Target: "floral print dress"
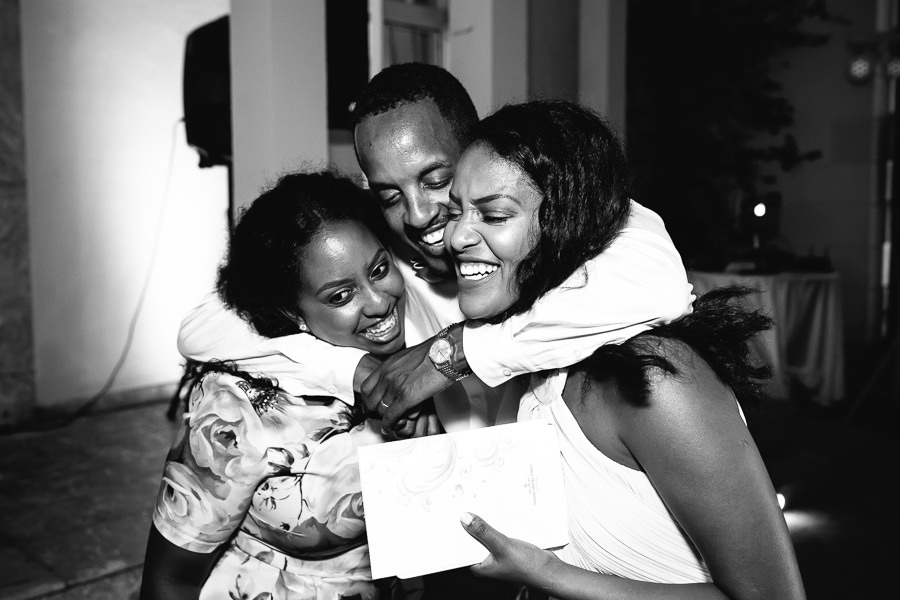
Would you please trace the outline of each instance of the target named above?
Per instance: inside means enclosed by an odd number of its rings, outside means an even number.
[[[240,377],[225,373],[207,374],[194,389],[180,429],[167,458],[152,523],[173,544],[193,552],[208,553],[226,544],[199,597],[259,600],[346,598],[380,598],[371,576],[356,451],[359,446],[383,441],[379,432],[368,421],[354,426],[350,420],[350,406],[334,398],[313,399],[291,396],[279,390],[261,388]]]

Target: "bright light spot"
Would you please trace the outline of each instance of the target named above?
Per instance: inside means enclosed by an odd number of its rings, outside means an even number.
[[[753,212],[756,217],[761,217],[765,216],[766,212],[766,205],[762,202],[755,204]]]
[[[813,511],[809,510],[805,511],[788,510],[783,513],[787,525],[793,537],[811,535],[821,536],[823,534],[834,530],[835,525],[828,515],[821,511]]]
[[[851,62],[849,69],[850,78],[857,81],[863,81],[867,79],[871,76],[873,67],[872,62],[868,57],[858,57]]]
[[[885,70],[889,77],[896,78],[900,77],[900,58],[895,57],[892,58],[886,63]]]
[[[776,494],[776,495],[779,506],[782,510],[784,509],[785,505],[785,498],[783,494],[779,493]]]

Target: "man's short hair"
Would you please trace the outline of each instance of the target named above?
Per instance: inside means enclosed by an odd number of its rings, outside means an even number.
[[[478,121],[477,111],[468,93],[459,81],[451,74],[441,67],[422,63],[405,63],[387,67],[374,76],[357,98],[352,114],[352,124],[354,128],[367,117],[381,114],[403,105],[429,99],[434,102],[443,118],[447,121],[460,144],[465,144],[470,130]]]

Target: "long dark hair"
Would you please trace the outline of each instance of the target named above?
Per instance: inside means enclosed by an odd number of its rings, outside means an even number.
[[[597,113],[571,102],[554,100],[539,100],[503,107],[477,124],[470,135],[469,145],[482,144],[498,157],[515,165],[525,173],[542,196],[538,215],[540,232],[537,244],[519,265],[514,279],[518,298],[507,310],[487,320],[495,323],[528,310],[538,298],[561,284],[588,260],[605,250],[624,226],[630,212],[629,197],[631,178],[621,143],[611,126]]]
[[[710,366],[720,380],[731,388],[743,407],[756,407],[764,396],[763,383],[770,375],[770,367],[751,355],[749,341],[771,326],[771,319],[757,311],[748,309],[741,300],[753,290],[742,286],[729,286],[711,290],[695,301],[693,312],[666,324],[655,327],[637,335],[620,344],[604,344],[582,363],[591,376],[595,380],[616,380],[625,400],[635,405],[644,405],[648,402],[650,387],[649,375],[653,368],[672,375],[678,375],[678,369],[666,356],[665,343],[673,340],[686,344]]]
[[[227,257],[218,273],[217,290],[223,302],[252,324],[262,336],[273,337],[297,333],[297,300],[300,288],[298,265],[301,251],[326,224],[343,221],[358,221],[372,229],[380,239],[385,240],[386,229],[381,212],[367,192],[348,179],[327,171],[286,174],[270,189],[257,198],[243,213],[230,239]]]

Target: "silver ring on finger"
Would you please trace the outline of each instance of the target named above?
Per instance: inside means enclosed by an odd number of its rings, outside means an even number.
[[[381,402],[380,400],[380,404],[385,410],[389,409],[389,405],[383,400]]]

